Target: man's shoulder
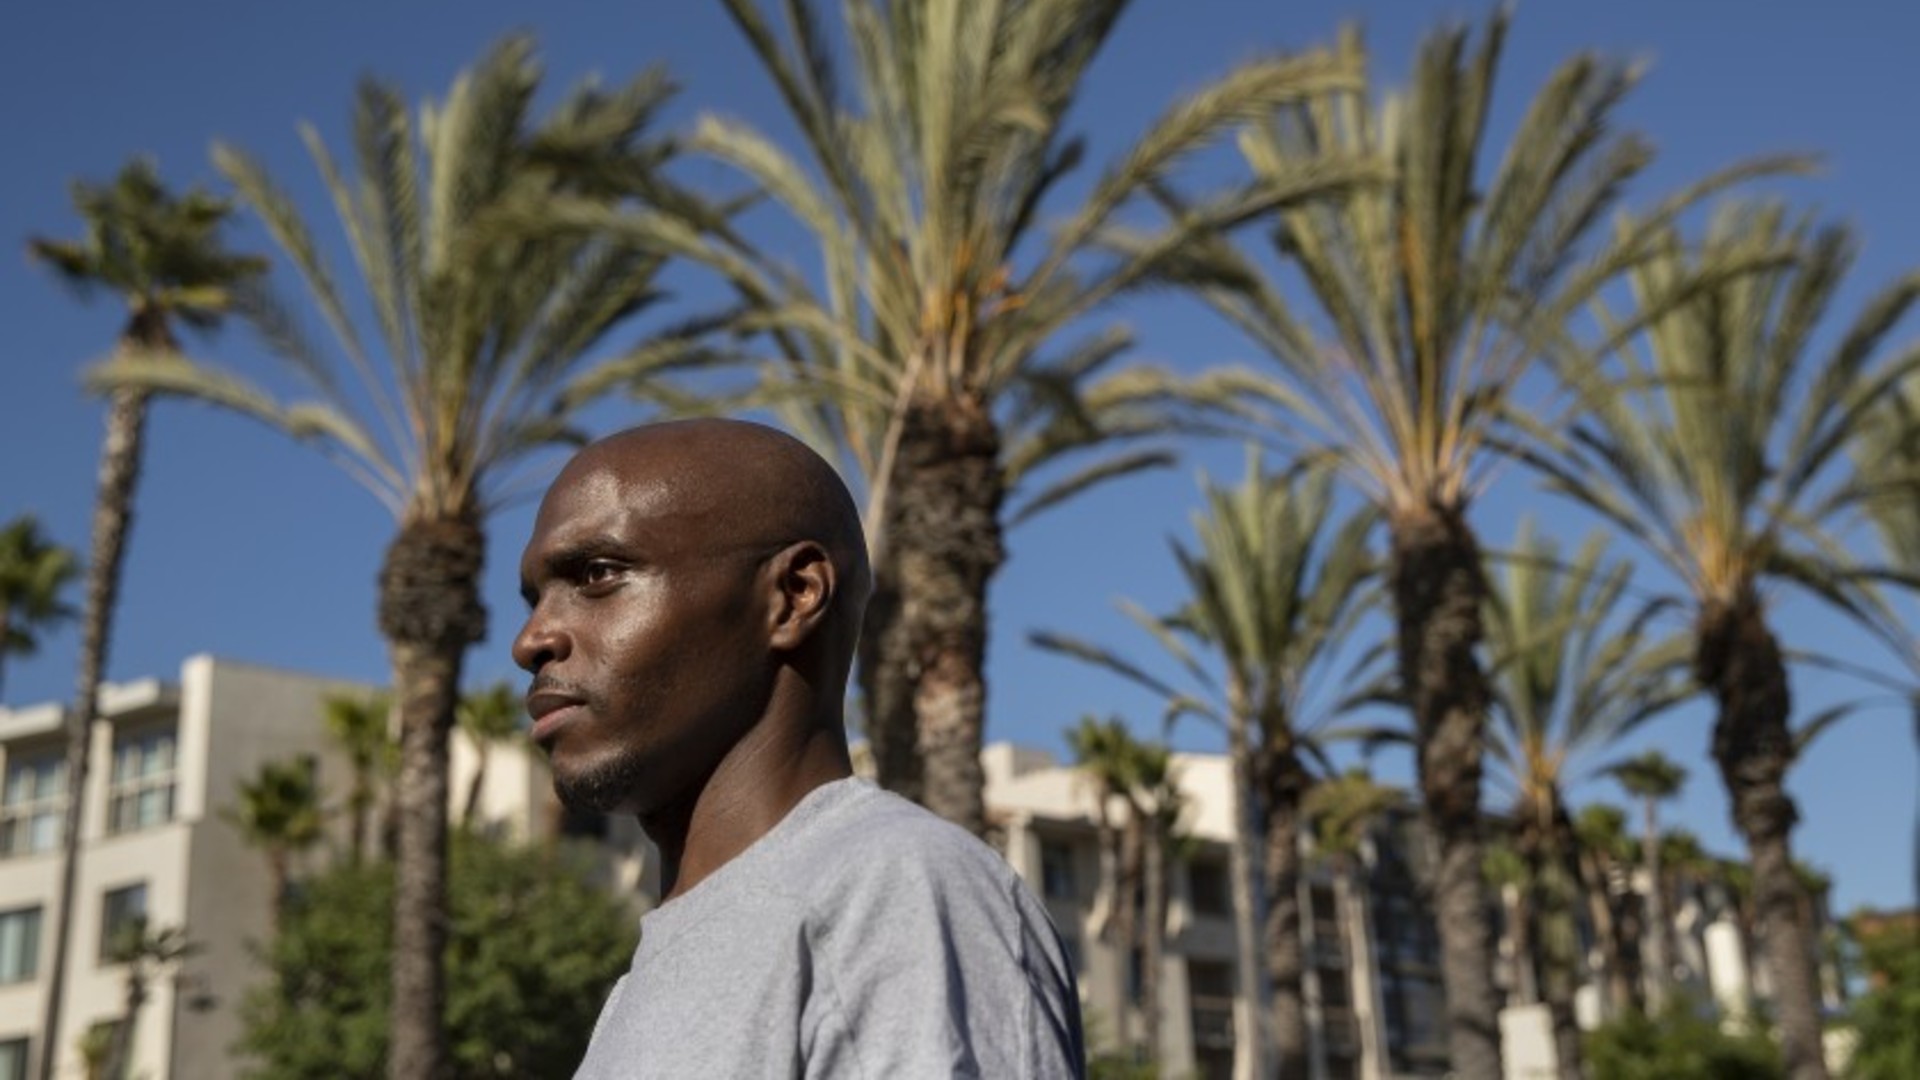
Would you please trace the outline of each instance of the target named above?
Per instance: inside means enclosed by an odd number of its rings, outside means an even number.
[[[962,884],[987,893],[1004,893],[1016,879],[1009,865],[991,848],[970,833],[906,799],[861,779],[841,780],[830,795],[835,803],[798,834],[782,860],[789,885],[817,901],[844,902],[846,892],[882,884],[889,890],[946,889]]]

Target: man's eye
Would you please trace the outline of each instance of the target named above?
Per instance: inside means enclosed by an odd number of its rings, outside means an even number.
[[[601,561],[587,563],[581,573],[581,583],[590,586],[604,585],[613,582],[619,573],[619,567],[613,563]]]

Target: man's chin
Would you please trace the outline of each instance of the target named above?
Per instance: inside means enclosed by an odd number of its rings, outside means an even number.
[[[552,762],[553,787],[557,797],[568,809],[577,813],[615,814],[628,811],[633,802],[637,768],[631,763],[617,758],[584,764],[569,763],[556,758]]]

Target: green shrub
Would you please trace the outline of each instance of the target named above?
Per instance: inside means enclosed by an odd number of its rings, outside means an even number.
[[[1677,999],[1655,1018],[1636,1012],[1607,1023],[1585,1037],[1585,1051],[1589,1074],[1596,1080],[1776,1080],[1785,1076],[1778,1049],[1764,1033],[1730,1034],[1722,1031],[1717,1020],[1703,1016],[1695,1002]]]

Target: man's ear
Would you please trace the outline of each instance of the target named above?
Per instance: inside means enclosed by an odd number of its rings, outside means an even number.
[[[816,541],[799,541],[782,550],[771,558],[773,596],[769,613],[770,643],[775,649],[789,651],[800,648],[826,622],[838,582],[832,560],[826,549]]]

